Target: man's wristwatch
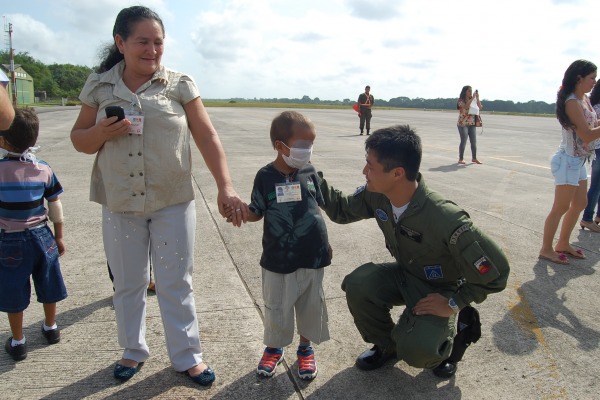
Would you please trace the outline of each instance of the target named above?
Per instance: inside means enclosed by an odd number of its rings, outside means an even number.
[[[460,310],[459,306],[457,304],[451,296],[448,301],[448,306],[453,310],[455,314],[459,312]]]

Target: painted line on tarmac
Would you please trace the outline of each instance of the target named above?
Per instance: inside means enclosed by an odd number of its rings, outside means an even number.
[[[527,163],[519,161],[509,159],[500,157],[489,156],[486,158],[492,159],[509,162],[517,164],[529,166],[539,168],[550,170],[550,167],[538,165],[536,164]]]
[[[550,170],[550,167],[529,163],[514,160],[509,158],[512,157],[510,156],[499,157],[493,156],[486,156],[486,158],[518,164],[532,167]],[[427,145],[427,149],[432,148],[446,151],[450,152],[454,152],[456,150],[453,148],[451,149],[447,147],[432,145]],[[522,156],[511,156],[513,157],[520,157]],[[425,145],[423,148],[425,149]]]

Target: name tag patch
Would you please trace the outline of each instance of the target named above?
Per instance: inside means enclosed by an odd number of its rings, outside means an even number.
[[[480,275],[483,275],[489,272],[492,268],[490,261],[485,257],[482,257],[474,263],[475,268],[479,271]]]
[[[400,225],[400,233],[404,236],[405,236],[411,240],[412,240],[419,243],[422,241],[422,235],[421,233],[414,230],[403,225]]]
[[[375,213],[376,213],[377,216],[381,221],[386,222],[390,219],[389,218],[387,214],[384,210],[380,209],[376,209]]]
[[[424,270],[426,277],[426,279],[429,280],[441,279],[443,278],[443,274],[441,265],[432,265],[430,266],[426,266],[425,265]]]

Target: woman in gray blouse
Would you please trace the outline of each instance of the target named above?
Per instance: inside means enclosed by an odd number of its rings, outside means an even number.
[[[116,19],[113,31],[114,43],[107,48],[98,72],[90,75],[80,95],[82,107],[71,133],[72,144],[78,151],[96,155],[91,178],[90,200],[102,204],[103,238],[106,256],[114,277],[114,305],[117,322],[119,344],[125,349],[122,358],[115,366],[114,377],[120,380],[130,379],[150,355],[145,339],[146,289],[149,281],[148,260],[150,250],[156,282],[156,292],[164,325],[167,348],[172,365],[178,371],[187,371],[191,379],[201,385],[210,385],[215,379],[214,373],[203,361],[192,286],[192,278],[196,216],[191,171],[190,133],[217,183],[219,211],[224,215],[224,206],[236,210],[233,223],[238,226],[247,219],[248,210],[233,188],[223,148],[201,100],[197,87],[191,77],[164,67],[161,63],[164,46],[164,26],[159,16],[147,7],[135,6],[121,10]],[[119,106],[124,109],[125,119],[115,116],[106,119],[107,106]]]

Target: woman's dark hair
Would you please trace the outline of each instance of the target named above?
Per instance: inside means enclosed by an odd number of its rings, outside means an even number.
[[[399,125],[376,130],[365,142],[365,151],[373,150],[376,154],[378,162],[383,166],[384,172],[388,172],[395,168],[401,167],[405,169],[406,176],[409,181],[416,181],[418,174],[422,156],[422,147],[420,138],[409,125]]]
[[[567,97],[571,95],[574,91],[577,83],[584,77],[592,73],[596,72],[597,68],[596,65],[589,61],[585,60],[577,60],[572,63],[565,72],[562,82],[562,85],[557,94],[556,109],[557,118],[560,124],[566,129],[574,128],[574,126],[567,115],[565,105]]]
[[[595,85],[591,92],[590,97],[590,101],[592,105],[593,106],[594,106],[599,103],[600,103],[600,81],[598,81]]]
[[[462,88],[459,98],[459,101],[457,101],[457,109],[460,109],[459,104],[458,104],[460,100],[464,101],[466,104],[467,99],[466,98],[466,94],[468,90],[472,90],[472,87],[468,85],[467,85]]]
[[[117,16],[115,22],[113,29],[113,42],[101,50],[101,63],[97,70],[98,74],[109,70],[115,65],[125,58],[121,54],[114,41],[115,36],[118,34],[125,40],[129,37],[135,24],[146,19],[154,20],[158,22],[163,32],[163,37],[165,32],[163,23],[157,13],[146,7],[142,6],[133,6],[121,10]]]

